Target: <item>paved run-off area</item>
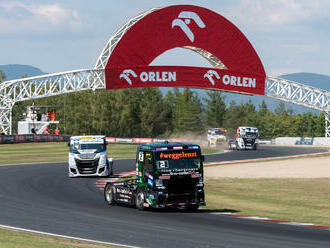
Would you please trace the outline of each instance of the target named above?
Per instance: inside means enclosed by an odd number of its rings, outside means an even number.
[[[208,178],[330,178],[330,156],[325,156],[323,157],[308,157],[291,159],[270,161],[262,161],[245,163],[233,164],[228,164],[217,166],[205,167],[205,177]]]

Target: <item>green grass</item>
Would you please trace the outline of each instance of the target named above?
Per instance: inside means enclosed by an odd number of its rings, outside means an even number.
[[[23,163],[46,162],[59,162],[68,160],[68,153],[69,149],[66,142],[61,142],[57,143],[32,143],[10,144],[4,144],[0,145],[0,164],[16,164]],[[135,158],[136,154],[137,145],[115,144],[109,144],[107,147],[109,157],[116,158]],[[210,149],[203,149],[203,154],[218,152],[218,150]]]
[[[208,179],[205,184],[207,209],[222,211],[230,209],[234,212],[236,211],[240,214],[244,214],[275,219],[317,224],[326,225],[330,225],[330,203],[329,199],[330,191],[330,179],[325,178],[311,179],[232,179],[225,178],[221,179]]]
[[[9,164],[28,163],[37,162],[66,161],[68,158],[68,148],[67,143],[63,142],[61,143],[33,143],[11,144],[4,144],[0,145],[0,164]]]
[[[121,246],[101,245],[73,240],[53,237],[45,235],[33,234],[25,232],[9,230],[5,229],[0,229],[0,248],[46,248],[44,247],[51,248],[85,248],[89,247],[96,248],[108,248],[123,247]]]

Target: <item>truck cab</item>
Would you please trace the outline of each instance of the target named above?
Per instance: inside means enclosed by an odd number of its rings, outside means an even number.
[[[69,154],[68,173],[69,177],[88,176],[108,176],[113,174],[113,163],[112,158],[108,158],[107,153],[107,145],[105,136],[72,136],[68,145],[70,146]]]
[[[256,127],[238,127],[237,130],[235,146],[237,150],[246,150],[244,149],[256,150],[257,148],[257,142],[256,142],[259,135],[258,130]]]
[[[225,143],[227,138],[226,137],[226,133],[227,131],[223,128],[208,128],[208,132],[207,136],[208,140],[208,146],[211,147],[216,147],[217,145]]]
[[[110,204],[116,202],[134,205],[141,211],[146,207],[160,208],[173,207],[181,207],[196,211],[200,205],[205,205],[203,173],[203,158],[199,145],[184,143],[153,143],[149,144],[139,145],[137,149],[136,164],[136,178],[130,181],[107,182],[104,192],[105,200]]]

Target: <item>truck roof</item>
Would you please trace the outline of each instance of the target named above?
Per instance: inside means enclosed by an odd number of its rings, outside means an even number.
[[[85,140],[90,139],[103,139],[106,137],[103,135],[104,136],[100,135],[86,135],[84,136],[71,136],[70,139],[72,140],[76,140],[87,139]]]
[[[237,128],[239,129],[253,131],[258,131],[258,128],[254,127],[241,126]]]
[[[153,151],[162,150],[162,148],[166,148],[166,150],[179,149],[200,149],[200,146],[197,144],[181,142],[165,142],[161,143],[157,143],[143,144],[138,146],[138,150],[148,150]]]

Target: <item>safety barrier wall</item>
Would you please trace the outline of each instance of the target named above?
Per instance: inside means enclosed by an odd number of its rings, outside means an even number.
[[[107,137],[106,140],[108,144],[112,144],[110,143],[117,144],[140,144],[158,142],[163,142],[167,141],[174,142],[183,142],[186,140],[180,139],[163,139],[145,138],[123,138]]]
[[[330,146],[330,138],[320,137],[280,137],[275,139],[275,144],[278,145],[303,145],[322,146]]]
[[[55,135],[0,135],[0,144],[6,144],[21,143],[40,142],[58,142],[69,141],[70,137],[71,136]]]

